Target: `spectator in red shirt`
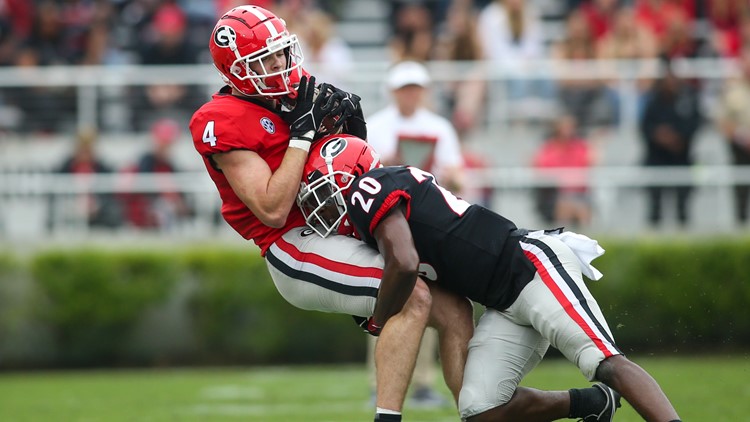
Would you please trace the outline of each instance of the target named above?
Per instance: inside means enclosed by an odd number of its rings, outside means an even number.
[[[695,15],[695,7],[692,1],[654,0],[638,0],[635,4],[635,13],[639,28],[651,30],[657,37],[661,52],[671,58],[676,57],[688,57],[694,54],[695,45],[692,32]]]
[[[0,66],[7,66],[12,64],[20,46],[28,37],[31,32],[34,16],[33,5],[26,1],[22,0],[2,0],[0,3]]]
[[[605,35],[609,33],[613,26],[615,21],[617,12],[619,8],[618,0],[591,0],[580,5],[580,9],[587,21],[592,35],[596,41],[601,40]]]
[[[575,118],[571,115],[563,115],[554,122],[554,129],[551,136],[536,153],[533,160],[533,166],[556,182],[556,186],[541,189],[537,192],[538,210],[544,219],[555,224],[578,227],[588,225],[591,219],[591,202],[589,190],[587,184],[588,170],[593,164],[594,156],[590,143],[585,139],[578,137]],[[559,173],[556,169],[563,169]]]
[[[746,19],[747,14],[750,9],[744,0],[709,0],[707,6],[707,16],[711,26],[711,39],[714,48],[722,57],[738,57],[742,46],[741,26],[743,19]]]

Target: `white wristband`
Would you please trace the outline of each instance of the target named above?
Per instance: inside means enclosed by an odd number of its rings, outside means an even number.
[[[296,148],[304,150],[305,152],[309,152],[309,150],[311,146],[311,142],[310,142],[306,140],[295,138],[291,138],[288,145],[291,148]]]

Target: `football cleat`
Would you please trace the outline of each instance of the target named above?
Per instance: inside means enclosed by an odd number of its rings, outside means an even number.
[[[580,419],[584,422],[612,422],[617,408],[621,407],[620,401],[621,397],[619,393],[602,383],[598,383],[593,386],[599,388],[605,396],[606,400],[605,406],[603,408],[598,414],[592,414]]]

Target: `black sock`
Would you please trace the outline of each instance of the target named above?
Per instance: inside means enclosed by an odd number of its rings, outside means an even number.
[[[598,414],[603,409],[607,402],[606,396],[604,394],[599,388],[593,387],[581,389],[569,389],[570,399],[570,409],[569,418],[582,418],[594,414]]]
[[[402,415],[398,414],[399,415],[391,414],[385,414],[377,413],[375,416],[374,422],[401,422],[402,420]]]

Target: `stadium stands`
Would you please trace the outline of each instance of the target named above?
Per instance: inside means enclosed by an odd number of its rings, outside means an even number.
[[[55,55],[57,45],[45,40],[20,18],[35,16],[25,9],[0,12],[0,46],[27,53],[25,62],[14,62],[0,53],[0,238],[41,238],[55,232],[87,231],[79,226],[51,228],[42,222],[50,211],[44,197],[56,188],[33,182],[20,185],[12,181],[33,179],[34,175],[49,173],[71,147],[77,127],[96,125],[101,132],[100,151],[103,159],[119,170],[148,148],[147,126],[158,117],[174,118],[186,125],[192,110],[221,85],[217,74],[207,63],[205,41],[215,20],[215,11],[203,2],[176,2],[177,9],[161,10],[168,2],[155,1],[153,10],[136,1],[67,3],[79,7],[58,9],[65,41],[79,49],[65,56]],[[572,75],[563,70],[568,62],[552,60],[550,55],[526,64],[529,72],[520,75],[508,73],[501,63],[483,62],[487,87],[476,125],[465,133],[463,141],[468,149],[483,156],[491,168],[474,173],[473,183],[494,189],[493,207],[515,219],[537,224],[529,189],[538,183],[529,171],[530,160],[545,134],[547,120],[557,113],[559,105],[554,97],[520,101],[509,99],[504,82],[536,75],[551,82],[585,76],[608,82],[621,101],[614,120],[593,126],[591,134],[600,155],[594,198],[594,219],[590,230],[623,234],[648,230],[641,188],[650,181],[639,179],[642,144],[638,128],[641,74],[635,73],[632,67],[649,61],[623,61],[620,68],[607,68],[604,61],[594,61],[575,68]],[[385,105],[381,78],[393,58],[389,43],[392,33],[392,5],[398,3],[361,0],[301,2],[319,7],[336,17],[335,32],[352,50],[353,67],[345,82],[347,88],[362,95],[366,114]],[[676,184],[686,177],[700,186],[691,205],[695,220],[686,230],[698,233],[716,231],[731,233],[739,229],[731,217],[731,185],[733,178],[725,142],[710,119],[699,134],[695,149],[696,167],[676,171]],[[676,62],[678,71],[702,87],[702,101],[707,116],[712,119],[723,80],[738,73],[731,58],[707,52],[705,48],[715,26],[704,11],[697,11],[689,32],[697,47],[691,55]],[[188,63],[161,63],[157,66],[142,66],[146,52],[142,47],[154,42],[159,27],[183,23],[192,28],[182,41],[190,53]],[[566,38],[567,1],[528,0],[538,11],[546,50]],[[430,105],[448,116],[445,92],[450,84],[462,81],[473,63],[429,61],[428,66],[437,85]],[[180,233],[201,236],[216,230],[216,198],[200,184],[185,183],[185,189],[201,204],[192,222]],[[172,157],[187,179],[201,176],[201,165],[186,134],[176,143]],[[426,1],[440,16],[450,5],[465,4],[475,13],[491,1]],[[108,33],[76,31],[83,24],[106,25]],[[76,43],[93,33],[98,37],[84,47]],[[35,1],[32,7],[49,8],[53,2]],[[657,76],[659,68],[647,68],[648,76]],[[290,4],[269,1],[283,9]],[[520,114],[522,102],[530,110]],[[445,22],[435,21],[437,31]]]

